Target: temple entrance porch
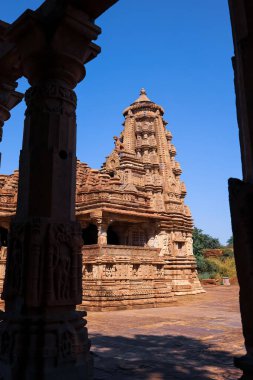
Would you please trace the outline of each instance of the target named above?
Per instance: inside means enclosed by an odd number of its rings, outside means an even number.
[[[98,311],[158,307],[167,306],[179,296],[203,293],[203,290],[198,279],[195,259],[192,253],[192,242],[191,235],[184,231],[173,231],[170,226],[165,223],[161,224],[160,220],[150,213],[143,216],[143,213],[123,213],[118,209],[109,212],[101,207],[92,211],[83,211],[78,214],[78,219],[82,227],[82,233],[84,244],[82,248],[82,277],[83,285],[82,304],[79,309]]]
[[[99,245],[116,245],[136,247],[144,247],[148,246],[158,248],[160,247],[158,243],[154,244],[155,236],[157,228],[154,221],[146,219],[146,220],[135,218],[129,218],[129,220],[121,219],[117,214],[116,218],[109,217],[105,213],[101,218],[93,219],[89,213],[84,218],[82,214],[79,219],[82,227],[82,232],[83,242],[85,246],[98,244]]]

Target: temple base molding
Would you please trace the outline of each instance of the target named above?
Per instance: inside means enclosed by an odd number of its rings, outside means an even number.
[[[89,351],[89,343],[85,319],[82,318],[87,314],[79,311],[65,311],[59,312],[47,311],[44,313],[38,314],[30,312],[25,314],[5,313],[1,313],[2,322],[0,326],[0,357],[1,363],[0,378],[6,380],[20,379],[53,380],[72,379],[83,380],[92,378],[92,360]]]

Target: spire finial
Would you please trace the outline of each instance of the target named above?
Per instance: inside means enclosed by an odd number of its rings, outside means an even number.
[[[140,96],[139,97],[135,102],[135,103],[138,102],[150,102],[150,100],[147,96],[145,88],[141,88],[140,92]]]

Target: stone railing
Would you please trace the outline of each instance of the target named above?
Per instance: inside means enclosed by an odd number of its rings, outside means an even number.
[[[85,256],[93,255],[100,256],[108,255],[113,256],[120,256],[132,258],[136,257],[141,259],[142,258],[148,259],[148,258],[152,259],[156,258],[160,262],[159,254],[161,250],[160,248],[143,247],[137,246],[115,245],[106,245],[102,246],[96,245],[86,245],[88,246],[83,246],[82,250],[82,254]]]
[[[149,283],[152,288],[154,281],[164,278],[164,267],[165,263],[164,258],[159,256],[161,249],[146,247],[115,245],[106,245],[104,246],[94,245],[84,246],[82,250],[83,258],[83,287],[89,289],[90,281],[113,281],[112,287],[122,286],[121,281],[124,281],[125,285],[127,286],[135,281],[142,280],[145,284]]]

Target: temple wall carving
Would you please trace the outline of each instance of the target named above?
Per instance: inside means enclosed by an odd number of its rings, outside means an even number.
[[[166,259],[161,254],[162,249],[153,247],[119,246],[107,245],[103,246],[99,245],[91,245],[82,247],[82,277],[83,287],[82,304],[78,306],[80,310],[101,310],[141,307],[159,307],[164,306],[175,300],[178,295],[196,294],[202,291],[202,289],[196,275],[196,265],[193,256],[190,260],[186,257],[175,258],[170,257]],[[0,254],[0,287],[2,289],[5,270],[7,247],[1,247]],[[61,281],[56,290],[56,298],[61,295],[66,296],[67,289],[61,288]],[[160,235],[164,237],[168,235]]]
[[[157,307],[164,306],[175,300],[178,295],[196,294],[203,291],[196,275],[196,266],[194,258],[190,259],[184,258],[175,258],[166,260],[160,254],[162,249],[158,248],[141,247],[121,246],[97,246],[85,246],[82,251],[83,257],[83,302],[80,308],[92,310],[99,310],[142,307]]]

